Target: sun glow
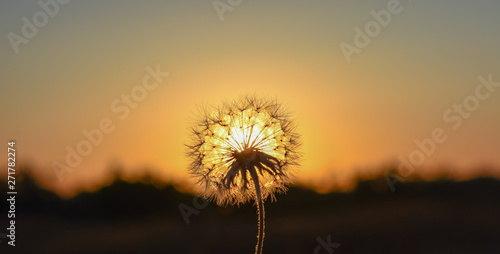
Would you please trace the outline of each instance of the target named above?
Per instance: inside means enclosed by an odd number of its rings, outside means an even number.
[[[225,164],[230,164],[234,159],[233,153],[241,153],[245,151],[256,150],[263,152],[279,159],[283,159],[286,153],[285,148],[281,143],[287,140],[281,128],[280,122],[273,118],[266,112],[259,112],[252,108],[243,111],[233,112],[234,114],[224,116],[220,122],[215,126],[212,135],[205,136],[205,141],[203,149],[205,152],[205,161],[202,162],[214,164],[221,161]],[[212,117],[217,117],[218,112],[212,112]],[[214,161],[214,158],[218,158],[220,161]]]
[[[270,100],[259,100],[255,97],[247,96],[230,103],[226,103],[220,107],[207,109],[191,130],[193,135],[191,143],[187,144],[188,154],[192,160],[189,170],[199,181],[205,189],[204,193],[205,197],[215,199],[219,205],[244,203],[252,199],[258,204],[259,230],[257,240],[256,253],[262,253],[264,234],[264,202],[268,196],[275,200],[274,193],[286,191],[286,187],[290,182],[291,172],[291,166],[297,166],[300,155],[298,149],[300,145],[299,138],[287,112],[278,102]]]
[[[218,107],[206,108],[192,129],[192,140],[188,145],[188,155],[192,160],[189,171],[203,184],[205,197],[216,197],[218,204],[231,203],[229,204],[242,203],[257,198],[255,190],[261,189],[263,199],[275,192],[284,191],[292,176],[293,167],[298,165],[298,161],[301,155],[298,151],[300,144],[298,135],[288,113],[282,105],[272,100],[261,100],[247,96]],[[260,186],[256,186],[254,180],[258,182]]]

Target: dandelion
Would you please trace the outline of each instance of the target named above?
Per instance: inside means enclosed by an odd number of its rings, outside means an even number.
[[[275,192],[284,193],[291,180],[293,167],[297,165],[300,158],[299,147],[299,137],[288,113],[283,106],[275,100],[260,99],[253,96],[244,96],[237,100],[225,103],[218,107],[208,107],[203,110],[191,129],[192,139],[187,145],[188,155],[191,160],[189,171],[199,182],[203,186],[205,198],[216,201],[218,205],[239,205],[254,199],[256,203],[259,217],[256,253],[262,253],[264,234],[264,202],[268,196],[275,201]]]

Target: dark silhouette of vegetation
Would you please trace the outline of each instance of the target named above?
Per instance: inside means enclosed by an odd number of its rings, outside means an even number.
[[[310,190],[292,187],[287,194],[278,196],[280,202],[267,204],[274,212],[268,216],[266,253],[312,253],[319,244],[316,239],[331,235],[332,241],[341,244],[336,253],[499,253],[500,249],[500,181],[493,179],[485,178],[462,182],[446,181],[424,182],[407,182],[399,184],[396,193],[379,187],[386,184],[384,177],[360,182],[355,191],[347,193],[318,194]],[[170,185],[157,187],[147,183],[131,183],[117,179],[113,184],[91,193],[82,193],[71,199],[64,199],[49,191],[39,188],[29,176],[25,176],[17,182],[18,192],[16,207],[17,213],[16,248],[8,246],[4,240],[0,245],[0,253],[248,253],[254,246],[254,232],[248,230],[254,224],[255,209],[250,202],[244,205],[223,207],[211,204],[190,217],[191,223],[186,225],[178,208],[181,203],[192,205],[193,195],[178,192]],[[7,225],[7,216],[0,216],[0,225]],[[2,201],[2,214],[6,214],[6,202]]]

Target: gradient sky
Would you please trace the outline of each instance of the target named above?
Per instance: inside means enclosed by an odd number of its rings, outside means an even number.
[[[500,14],[500,2],[495,0],[462,1],[401,1],[399,14],[392,14],[390,22],[348,63],[340,47],[342,42],[354,45],[355,26],[364,30],[366,24],[375,20],[370,11],[388,10],[388,1],[244,1],[220,19],[211,1],[73,1],[60,6],[57,13],[15,52],[8,35],[13,33],[21,36],[25,17],[30,20],[44,9],[35,1],[1,1],[0,6],[0,60],[1,141],[17,140],[18,164],[31,167],[44,186],[69,194],[81,189],[91,189],[110,181],[110,168],[124,168],[124,174],[133,177],[149,169],[168,181],[192,182],[185,172],[187,162],[184,144],[187,140],[189,121],[200,104],[214,104],[249,93],[279,98],[294,113],[302,135],[304,159],[296,182],[312,185],[319,189],[349,188],[356,177],[370,174],[385,165],[397,164],[400,155],[406,158],[416,149],[415,139],[428,139],[435,128],[442,128],[448,139],[439,145],[415,174],[431,178],[444,173],[437,168],[448,168],[450,174],[459,179],[479,175],[477,168],[488,166],[498,170],[488,174],[500,176],[500,86],[484,100],[454,129],[454,121],[444,119],[443,114],[475,93],[481,76],[500,82]],[[71,173],[64,174],[61,183],[52,169],[54,161],[65,164],[66,146],[74,148],[85,138],[81,131],[100,127],[98,122],[108,117],[115,127]],[[139,85],[147,74],[146,66],[157,67],[170,74],[124,119],[110,108],[113,102]],[[452,111],[448,117],[458,117],[458,113]],[[0,157],[3,166],[7,160],[5,155]]]

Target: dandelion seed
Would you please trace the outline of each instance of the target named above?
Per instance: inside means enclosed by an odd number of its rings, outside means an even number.
[[[204,109],[191,130],[192,140],[186,145],[188,149],[188,155],[191,160],[189,171],[199,182],[204,188],[204,194],[205,198],[216,201],[218,205],[242,204],[254,199],[257,205],[259,217],[259,229],[256,253],[262,253],[264,233],[264,202],[269,196],[274,201],[276,192],[284,192],[291,181],[293,167],[298,165],[300,154],[298,150],[300,144],[298,135],[288,113],[283,106],[276,101],[272,100],[259,99],[253,96],[245,96],[238,100],[223,104],[218,107]]]

